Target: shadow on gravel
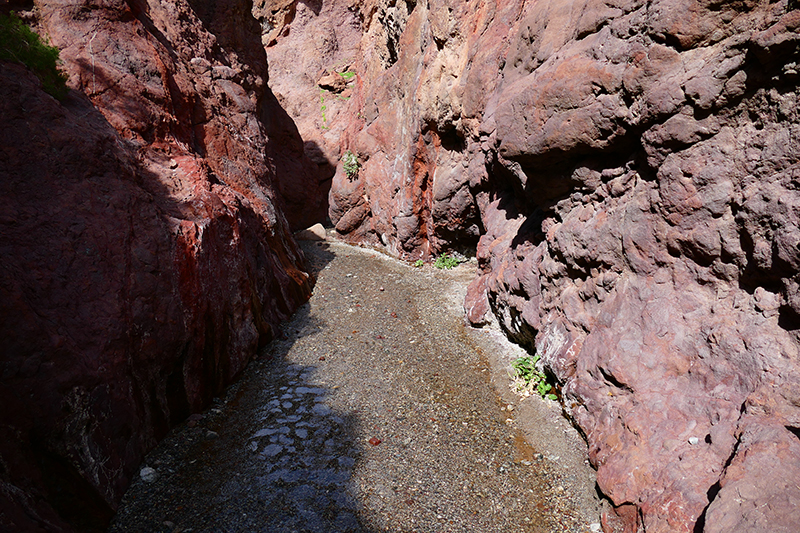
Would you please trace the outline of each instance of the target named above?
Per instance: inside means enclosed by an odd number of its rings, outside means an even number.
[[[324,322],[309,314],[309,305],[304,305],[284,327],[284,336],[267,346],[259,358],[251,363],[237,382],[203,414],[192,415],[187,422],[172,431],[145,460],[142,471],[125,496],[108,532],[220,533],[247,532],[349,532],[370,533],[359,521],[361,505],[354,493],[353,471],[362,454],[361,446],[355,438],[359,421],[355,414],[337,412],[328,405],[329,388],[318,384],[322,380],[315,366],[293,364],[286,360],[290,350],[298,350],[297,342],[316,333],[326,326]],[[305,243],[304,247],[315,246],[311,254],[306,251],[311,268],[315,275],[335,257],[324,243]]]

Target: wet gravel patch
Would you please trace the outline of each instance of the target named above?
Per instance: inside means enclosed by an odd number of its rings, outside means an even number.
[[[466,265],[450,273],[427,267],[416,269],[373,252],[333,242],[303,243],[318,280],[313,296],[284,328],[285,338],[272,342],[216,404],[174,430],[145,460],[143,475],[132,484],[109,531],[198,532],[585,532],[598,528],[596,503],[587,499],[592,480],[553,459],[549,452],[529,446],[518,420],[514,397],[497,396],[499,357],[475,340],[475,332],[464,326],[459,298],[473,271]]]

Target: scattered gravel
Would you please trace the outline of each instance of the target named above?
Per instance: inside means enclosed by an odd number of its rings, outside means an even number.
[[[586,464],[585,444],[560,416],[557,404],[534,398],[520,398],[510,390],[507,369],[516,352],[492,326],[476,331],[464,326],[461,301],[475,264],[443,272],[430,267],[414,268],[371,251],[329,241],[302,244],[319,279],[312,298],[285,327],[284,338],[273,342],[211,409],[175,429],[147,458],[121,505],[109,532],[548,532],[590,532],[598,527],[598,503],[594,497],[592,471]]]

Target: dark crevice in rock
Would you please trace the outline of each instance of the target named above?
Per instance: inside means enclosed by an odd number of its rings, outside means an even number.
[[[698,518],[693,529],[693,533],[701,533],[705,530],[706,517],[706,513],[709,507],[716,497],[720,490],[720,485],[719,480],[708,489],[707,496],[709,503]]]
[[[49,502],[65,521],[78,531],[88,533],[100,533],[104,532],[114,513],[110,505],[100,497],[96,490],[73,465],[58,452],[53,452],[45,447],[46,437],[40,436],[31,438],[32,451],[37,457]]]
[[[800,314],[788,305],[783,305],[779,307],[779,314],[778,323],[780,327],[788,331],[797,332],[800,328]]]
[[[319,15],[322,9],[323,5],[323,0],[299,0],[299,2],[303,4],[311,10],[315,15]]]
[[[175,367],[171,374],[167,375],[165,388],[169,421],[170,426],[174,426],[187,418],[191,413],[191,409],[187,399],[187,393],[185,385],[185,378],[182,366],[182,361],[184,361],[188,352],[189,345],[187,343],[181,358],[175,363]]]
[[[708,503],[699,516],[693,529],[693,533],[702,533],[705,529],[707,511],[718,495],[721,489],[721,479],[711,485],[707,492],[707,497]],[[730,466],[738,451],[741,441],[741,437],[738,437],[734,445],[731,453],[723,466],[722,470],[723,476],[726,469]],[[744,409],[744,404],[741,408]]]
[[[789,426],[785,426],[785,428],[797,438],[800,440],[800,427]]]
[[[526,218],[526,219],[520,227],[518,232],[511,242],[513,248],[528,243],[534,246],[538,246],[545,238],[545,234],[542,230],[542,223],[547,217],[545,210],[537,206]]]
[[[535,339],[538,332],[523,320],[519,311],[513,307],[509,307],[499,300],[496,294],[490,292],[488,295],[491,309],[495,316],[500,317],[504,316],[506,310],[512,324],[508,324],[506,320],[499,320],[500,325],[507,337],[515,343],[525,348],[531,353],[535,353]]]
[[[592,28],[588,28],[576,34],[576,41],[579,41],[587,37],[595,34],[600,32],[604,28],[609,25],[613,21],[610,19],[606,19],[601,21],[598,25]]]
[[[403,3],[405,8],[405,12],[398,8],[399,2],[390,2],[389,7],[391,10],[382,11],[378,16],[378,22],[386,30],[386,46],[388,57],[384,68],[388,68],[396,63],[399,57],[399,41],[405,27],[406,20],[411,14],[416,6],[416,2],[405,0]]]
[[[598,369],[605,380],[618,389],[623,390],[629,393],[634,393],[634,390],[627,384],[620,381],[619,379],[606,369],[599,365]]]

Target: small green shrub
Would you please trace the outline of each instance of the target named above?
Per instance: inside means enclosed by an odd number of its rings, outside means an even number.
[[[47,93],[60,100],[66,97],[68,90],[66,84],[67,76],[59,70],[59,52],[57,48],[45,44],[40,37],[12,13],[10,16],[0,15],[0,59],[17,62],[23,64],[33,71],[40,80],[44,89]]]
[[[516,380],[516,388],[517,392],[531,392],[535,390],[538,395],[545,399],[556,400],[557,396],[551,392],[553,389],[552,385],[548,382],[546,374],[535,367],[540,358],[538,354],[532,357],[528,356],[521,357],[512,362],[512,367],[514,370],[514,377]]]
[[[352,79],[355,75],[355,71],[343,71],[345,72],[341,72],[338,74],[344,78],[344,79],[348,80]]]
[[[438,257],[437,258],[434,263],[434,267],[441,269],[451,269],[455,267],[459,264],[467,261],[468,259],[462,255],[456,252],[450,254],[443,254]]]
[[[343,155],[341,159],[343,165],[343,169],[349,178],[354,178],[358,173],[360,165],[359,164],[357,158],[353,152],[348,149]]]
[[[423,266],[424,265],[424,261],[421,259],[417,259],[413,264],[414,267],[419,268]]]

